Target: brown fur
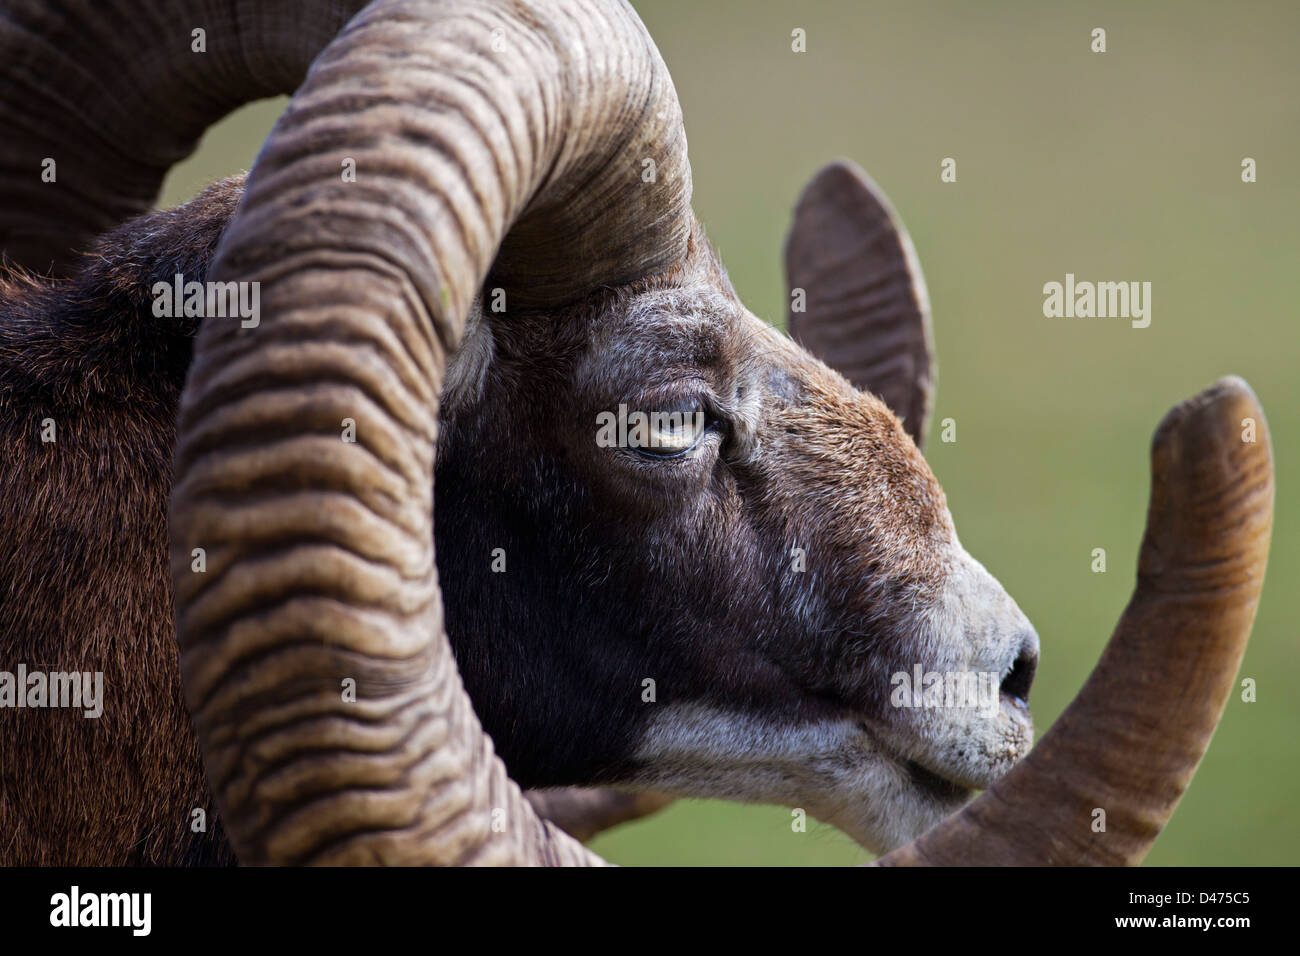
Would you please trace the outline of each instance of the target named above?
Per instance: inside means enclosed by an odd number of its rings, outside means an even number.
[[[79,710],[0,708],[0,862],[27,864],[146,864],[231,862],[205,783],[198,749],[182,699],[172,612],[166,521],[176,407],[190,357],[194,320],[153,318],[149,293],[152,282],[203,272],[240,192],[241,183],[227,180],[184,207],[136,220],[103,238],[74,278],[56,281],[12,273],[0,285],[0,637],[0,669],[103,671],[105,707],[99,719],[85,719]],[[208,811],[208,833],[191,832],[192,808]],[[48,417],[56,424],[57,442],[41,443],[41,421]]]
[[[466,376],[465,394],[444,406],[437,477],[437,547],[449,635],[474,703],[513,775],[526,787],[632,781],[642,772],[635,753],[648,716],[637,695],[642,677],[659,678],[661,702],[698,702],[798,723],[839,715],[884,722],[887,675],[924,655],[909,629],[915,608],[932,599],[945,574],[943,547],[952,531],[941,490],[891,412],[746,312],[697,226],[686,261],[666,273],[549,313],[520,312],[493,319],[490,367]],[[231,862],[206,785],[179,685],[165,525],[175,418],[196,320],[155,319],[149,289],[177,273],[201,280],[243,184],[232,179],[178,209],[137,219],[105,237],[71,280],[12,275],[0,286],[0,479],[0,669],[104,671],[105,713],[96,721],[70,710],[0,710],[0,862],[29,864]],[[595,415],[620,403],[651,409],[689,386],[706,394],[720,421],[698,453],[670,463],[593,443]],[[488,551],[506,547],[512,573],[491,574]],[[808,549],[808,574],[788,571],[794,545]],[[57,444],[41,444],[39,423],[48,416],[58,428]],[[209,832],[190,832],[191,809],[207,810]]]

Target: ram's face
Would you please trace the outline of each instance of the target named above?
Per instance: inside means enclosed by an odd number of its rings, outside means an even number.
[[[914,836],[1003,774],[1029,748],[1033,734],[1026,701],[1037,657],[1037,636],[1015,604],[958,542],[941,488],[894,414],[743,308],[698,234],[686,266],[657,282],[554,315],[514,315],[477,326],[449,380],[437,482],[438,550],[449,632],[474,702],[515,778],[528,785],[630,783],[689,794],[804,806],[876,850]]]

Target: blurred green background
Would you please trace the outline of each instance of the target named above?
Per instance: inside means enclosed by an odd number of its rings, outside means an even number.
[[[1242,673],[1259,681],[1256,704],[1232,697],[1206,760],[1147,864],[1293,864],[1300,853],[1300,780],[1296,736],[1300,721],[1298,465],[1300,242],[1300,4],[1092,3],[1076,10],[1061,4],[644,0],[635,3],[672,71],[685,113],[698,212],[749,308],[783,324],[786,297],[779,254],[792,205],[805,179],[827,160],[842,155],[858,161],[885,190],[911,231],[929,286],[940,366],[935,422],[955,418],[958,441],[944,445],[933,425],[927,456],[945,488],[964,545],[1000,579],[1036,625],[1043,643],[1033,707],[1040,732],[1055,719],[1087,676],[1131,592],[1148,491],[1150,435],[1167,408],[1228,372],[1243,375],[1268,413],[1277,470],[1277,508],[1268,580]],[[870,858],[839,831],[818,824],[795,834],[788,809],[685,800],[657,816],[600,836],[593,848],[621,864],[845,864]],[[191,197],[208,181],[247,167],[284,103],[253,104],[212,129],[199,153],[175,170],[163,195],[166,206]],[[1134,330],[1125,319],[1044,319],[1042,285],[1069,272],[1081,279],[1151,281],[1152,325]],[[1106,548],[1108,572],[1091,573],[1091,551]],[[1107,30],[1107,53],[1089,50],[1094,27]],[[1241,182],[1241,160],[1257,160],[1258,182]],[[956,159],[957,182],[939,181],[944,157]],[[790,51],[794,28],[806,30],[807,53]]]

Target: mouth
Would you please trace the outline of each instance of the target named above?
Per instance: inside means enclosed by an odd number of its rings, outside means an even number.
[[[918,790],[925,792],[941,802],[965,802],[975,791],[956,782],[943,777],[912,760],[904,760],[903,765],[913,786]]]
[[[919,753],[906,745],[893,751],[892,761],[904,772],[913,790],[945,806],[961,805],[977,792],[991,787],[1028,753],[1034,741],[1033,720],[1015,668],[1003,683],[996,711],[973,722],[949,727],[931,725],[931,732],[952,741],[948,745]],[[859,721],[860,730],[880,743],[882,737],[866,721]],[[902,743],[895,734],[894,744]]]

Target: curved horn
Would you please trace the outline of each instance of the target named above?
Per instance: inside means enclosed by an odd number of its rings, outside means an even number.
[[[989,792],[915,841],[876,861],[883,865],[954,865],[1135,864],[1142,859],[1173,812],[1205,752],[1229,696],[1250,633],[1264,577],[1271,528],[1274,492],[1272,456],[1263,412],[1246,382],[1230,376],[1170,411],[1154,434],[1152,453],[1152,492],[1135,593],[1100,661],[1075,700],[1030,754]],[[1094,809],[1105,810],[1105,832],[1093,831]],[[1243,441],[1244,419],[1255,421],[1256,441]]]
[[[674,798],[666,794],[647,791],[635,792],[606,789],[562,788],[526,791],[525,796],[540,817],[554,824],[584,844],[597,834],[613,827],[654,814],[674,802]]]
[[[904,428],[918,445],[922,445],[933,401],[936,373],[927,290],[911,239],[882,192],[858,165],[839,159],[823,167],[802,190],[786,241],[784,256],[788,290],[803,289],[803,311],[797,311],[792,294],[787,326],[792,337],[818,358],[845,376],[856,388],[878,395],[902,420]]]
[[[260,282],[260,325],[208,320],[201,328],[180,414],[171,518],[172,559],[184,683],[211,783],[243,863],[539,863],[596,861],[577,842],[540,821],[491,749],[462,686],[445,633],[433,551],[433,482],[439,393],[448,356],[460,342],[468,309],[492,263],[514,306],[571,301],[603,284],[623,283],[680,261],[688,239],[690,182],[678,101],[657,49],[627,3],[380,0],[354,19],[318,60],[264,147],[212,270],[214,280]],[[207,573],[189,572],[194,547],[207,548]],[[356,420],[356,442],[339,440],[344,417]],[[355,159],[356,182],[341,182],[340,161]],[[345,702],[339,688],[354,679],[357,702]]]
[[[37,272],[65,273],[77,255],[109,228],[150,208],[170,167],[193,151],[204,131],[221,116],[252,100],[294,91],[311,62],[367,0],[264,1],[256,4],[229,0],[155,0],[131,5],[131,18],[117,4],[9,0],[0,7],[0,129],[0,257]]]

